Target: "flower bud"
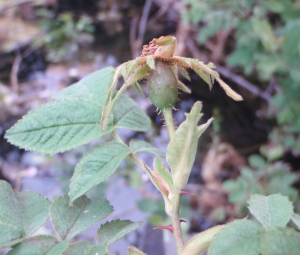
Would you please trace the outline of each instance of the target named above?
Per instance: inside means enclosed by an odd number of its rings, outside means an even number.
[[[175,103],[178,97],[178,85],[177,80],[174,74],[168,65],[168,64],[164,63],[161,61],[157,61],[155,70],[151,70],[148,80],[148,87],[149,97],[154,106],[155,106],[161,110],[165,110],[163,109],[166,108],[172,107]]]

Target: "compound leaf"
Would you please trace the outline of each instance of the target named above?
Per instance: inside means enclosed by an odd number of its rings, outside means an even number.
[[[143,110],[132,100],[125,95],[120,97],[113,111],[113,116],[108,121],[107,129],[100,131],[100,121],[102,113],[102,107],[106,96],[105,92],[111,78],[112,72],[112,68],[107,68],[91,74],[77,83],[61,91],[54,97],[57,101],[48,103],[30,112],[15,124],[12,128],[7,131],[6,136],[9,142],[25,149],[47,154],[53,154],[69,150],[98,138],[107,133],[111,132],[115,128],[124,128],[139,131],[147,131],[150,127],[150,120]]]

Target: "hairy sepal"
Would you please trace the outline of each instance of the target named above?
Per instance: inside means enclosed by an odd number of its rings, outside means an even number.
[[[174,136],[171,140],[167,148],[167,161],[171,168],[173,179],[174,184],[179,190],[183,189],[187,182],[189,178],[192,167],[194,163],[198,144],[198,140],[201,135],[206,129],[210,124],[213,119],[212,117],[207,123],[202,125],[198,126],[198,122],[202,115],[200,112],[202,108],[202,102],[196,102],[191,110],[190,114],[186,114],[186,119],[179,127],[176,131]]]
[[[132,73],[114,97],[111,93],[115,93],[110,91],[104,103],[102,112],[102,116],[100,122],[101,129],[103,132],[107,126],[108,125],[110,116],[115,105],[120,96],[121,96],[128,87],[134,84],[140,80],[141,80],[150,73],[150,67],[146,65],[144,65],[138,67],[135,72]]]

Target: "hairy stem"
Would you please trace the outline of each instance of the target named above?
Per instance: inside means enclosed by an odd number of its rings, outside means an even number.
[[[180,254],[183,248],[183,242],[180,219],[179,215],[180,203],[180,191],[176,189],[174,192],[172,199],[172,211],[171,218],[173,230],[174,237],[176,245],[177,254]],[[175,129],[174,125],[172,112],[172,108],[165,108],[163,112],[165,119],[166,124],[170,138],[171,139],[174,137],[175,133]]]
[[[146,165],[150,170],[151,168],[145,164],[142,160],[132,153],[129,156],[132,161],[141,168],[147,173]],[[112,133],[113,136],[116,141],[121,143],[125,144],[118,134],[117,133],[115,129]]]
[[[173,210],[171,215],[171,219],[172,223],[174,237],[176,245],[177,254],[180,254],[183,248],[183,241],[179,215],[180,203],[180,195],[178,190],[174,195],[172,200],[173,202]]]
[[[167,127],[170,138],[171,139],[172,139],[175,133],[175,129],[174,125],[172,112],[172,108],[165,108],[163,111],[164,116],[166,125]]]

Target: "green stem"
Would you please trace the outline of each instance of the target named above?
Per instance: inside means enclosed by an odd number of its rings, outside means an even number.
[[[170,108],[166,108],[163,110],[164,118],[165,116],[165,121],[168,131],[170,138],[171,140],[175,134],[175,129],[174,125],[172,112],[172,108],[168,107]]]
[[[180,254],[183,248],[184,242],[183,244],[183,239],[182,235],[180,217],[179,219],[180,200],[180,196],[179,191],[175,192],[174,193],[172,201],[173,203],[173,208],[171,216],[172,225],[173,229],[173,233],[176,245],[177,254]]]
[[[174,193],[172,199],[172,211],[171,218],[173,230],[173,233],[176,245],[177,254],[180,254],[183,248],[183,239],[182,235],[181,226],[179,215],[180,203],[180,191],[176,189],[173,193]],[[172,112],[172,108],[165,108],[163,112],[170,139],[174,137],[175,133],[175,129],[174,125]]]
[[[147,170],[145,165],[146,165],[142,160],[132,153],[129,156],[136,164],[137,165],[141,168],[147,173]],[[117,133],[115,129],[113,132],[112,130],[112,134],[115,140],[118,142],[125,144],[124,142]],[[150,169],[151,169],[148,165],[147,167]]]

